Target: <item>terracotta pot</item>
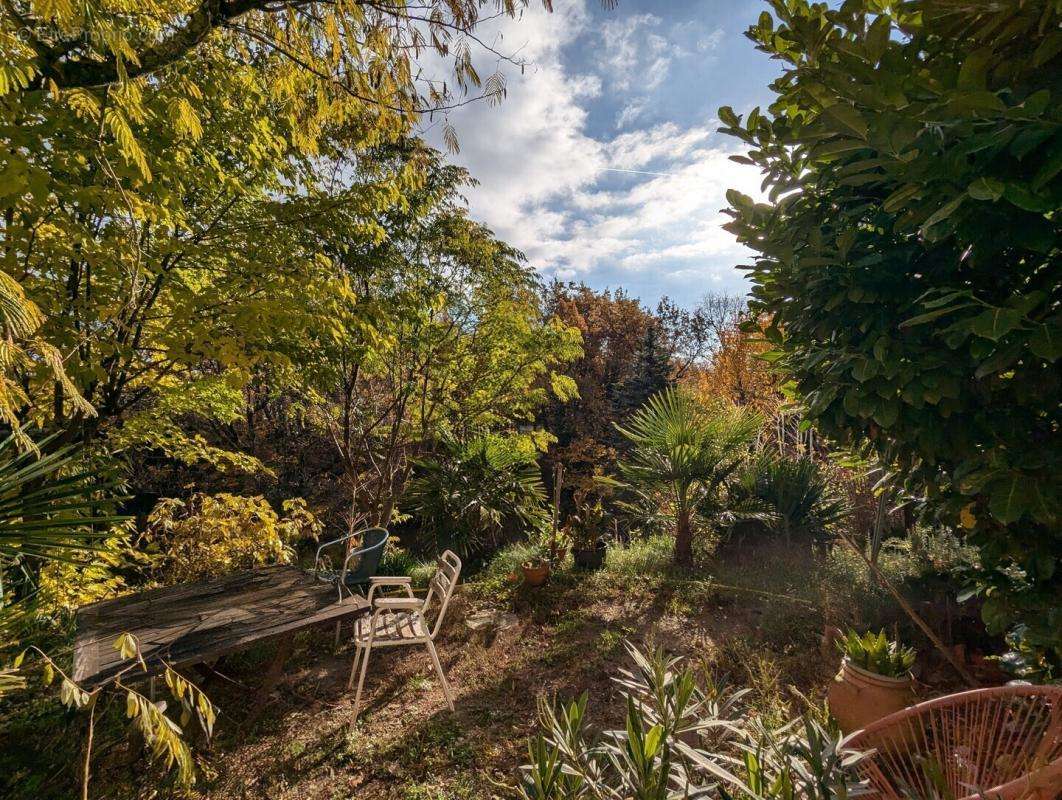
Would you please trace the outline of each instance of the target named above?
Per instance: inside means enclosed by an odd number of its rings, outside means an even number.
[[[522,568],[525,585],[532,587],[539,587],[543,585],[549,577],[550,571],[550,565],[548,561],[532,562],[524,562]]]
[[[875,674],[852,664],[845,658],[828,691],[829,708],[843,732],[847,734],[865,727],[870,723],[909,706],[915,701],[911,677],[893,678]]]

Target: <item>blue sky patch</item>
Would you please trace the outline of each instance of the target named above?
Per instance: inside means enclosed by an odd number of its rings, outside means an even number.
[[[758,52],[742,34],[766,6],[759,0],[680,0],[676,2],[622,1],[615,10],[604,11],[596,0],[555,1],[553,15],[534,5],[518,19],[487,23],[480,35],[503,52],[516,52],[529,63],[523,73],[506,64],[507,98],[496,108],[479,102],[451,112],[449,119],[457,129],[461,150],[452,160],[469,168],[481,184],[467,194],[472,213],[525,253],[542,275],[584,281],[596,288],[623,286],[651,306],[665,293],[684,306],[695,306],[706,292],[744,292],[744,276],[736,268],[748,255],[721,227],[727,187],[757,195],[760,179],[755,169],[736,164],[727,157],[741,148],[718,132],[717,107],[731,104],[739,113],[770,101],[767,85],[780,73],[780,65]],[[495,57],[481,53],[476,67],[484,77],[497,67]],[[439,147],[442,127],[437,121],[425,125],[427,138]]]

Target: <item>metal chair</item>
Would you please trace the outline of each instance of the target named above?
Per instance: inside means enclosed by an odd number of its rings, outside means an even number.
[[[333,584],[337,589],[339,602],[343,602],[343,592],[345,588],[349,596],[353,596],[355,590],[364,588],[375,574],[381,562],[389,535],[386,529],[378,527],[372,527],[352,532],[320,545],[315,555],[314,576],[319,580]],[[322,554],[325,549],[340,544],[345,544],[361,535],[361,547],[350,549],[346,554],[339,570],[329,569],[327,557]],[[341,636],[342,620],[336,622],[334,647],[338,650]],[[358,559],[357,563],[352,567],[352,561]]]
[[[355,675],[359,674],[352,721],[357,719],[370,654],[373,647],[391,647],[405,645],[424,645],[430,654],[450,710],[454,709],[453,697],[434,645],[434,640],[442,624],[462,567],[460,558],[448,549],[438,559],[438,569],[429,583],[427,595],[423,599],[413,596],[410,577],[371,577],[368,598],[372,614],[356,619],[354,632],[355,652],[348,688],[353,687]],[[406,594],[402,597],[377,597],[375,593],[385,587],[400,587]],[[436,607],[434,622],[429,624],[429,616]]]
[[[355,589],[367,585],[370,579],[376,572],[382,559],[389,533],[386,529],[379,527],[372,527],[352,532],[333,540],[322,543],[316,551],[314,566],[314,576],[319,580],[331,583],[336,586],[340,601],[343,601],[343,590],[347,589],[348,595],[353,595]],[[322,554],[325,549],[337,545],[346,543],[358,536],[362,536],[361,547],[350,549],[346,554],[339,570],[330,569],[327,557]],[[351,563],[354,558],[359,559],[352,569]]]

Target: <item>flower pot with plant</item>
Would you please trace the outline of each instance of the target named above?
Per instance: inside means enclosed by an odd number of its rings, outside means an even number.
[[[532,587],[540,587],[548,580],[553,566],[559,564],[564,558],[567,552],[565,532],[557,530],[541,532],[538,540],[532,542],[528,560],[522,564],[522,569],[525,585]]]
[[[523,563],[521,567],[525,586],[536,588],[541,586],[548,580],[550,573],[550,561],[539,552]]]
[[[841,730],[847,733],[863,728],[870,723],[909,706],[914,700],[910,670],[916,658],[915,651],[887,638],[884,632],[860,634],[850,631],[836,643],[843,657],[840,671],[835,677],[828,692],[829,707]]]
[[[576,492],[576,513],[569,517],[567,531],[570,538],[575,566],[580,569],[589,570],[599,569],[603,565],[606,552],[606,545],[602,536],[605,518],[605,510],[600,498],[591,504],[586,492]]]

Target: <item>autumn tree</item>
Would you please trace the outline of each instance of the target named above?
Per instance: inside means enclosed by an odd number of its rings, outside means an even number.
[[[724,399],[738,406],[748,406],[769,420],[779,409],[784,399],[780,389],[781,381],[776,371],[764,356],[773,348],[764,336],[763,328],[748,310],[747,302],[743,297],[723,295],[708,295],[703,299],[700,310],[712,335],[707,354],[684,374],[682,382],[705,401]]]
[[[617,441],[612,423],[622,418],[616,407],[617,389],[631,378],[640,346],[653,322],[652,316],[639,302],[621,289],[598,292],[585,285],[554,281],[547,286],[545,294],[545,313],[578,330],[582,338],[582,355],[566,369],[577,387],[578,397],[570,402],[550,402],[539,416],[540,423],[557,438],[546,463],[563,463],[571,471],[587,473],[595,466],[612,459]]]

